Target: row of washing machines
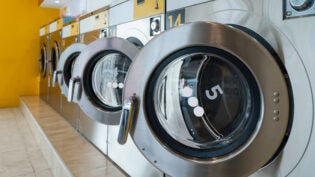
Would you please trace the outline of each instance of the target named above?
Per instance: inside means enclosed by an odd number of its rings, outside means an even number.
[[[69,123],[130,176],[137,177],[171,176],[176,177],[286,177],[315,176],[314,166],[315,158],[314,120],[315,64],[315,42],[312,38],[315,28],[314,12],[315,6],[314,1],[230,0],[202,0],[190,1],[163,0],[152,1],[128,0],[98,10],[83,16],[79,20],[60,26],[60,20],[49,25],[50,33],[45,28],[41,28],[41,72],[40,91],[41,97],[63,116]]]

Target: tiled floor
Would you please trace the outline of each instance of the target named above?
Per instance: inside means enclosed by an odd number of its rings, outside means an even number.
[[[2,108],[0,111],[0,177],[53,177],[52,172],[47,163],[41,151],[39,146],[35,140],[31,130],[24,116],[19,108]]]

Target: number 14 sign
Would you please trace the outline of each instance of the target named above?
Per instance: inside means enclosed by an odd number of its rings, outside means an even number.
[[[167,12],[166,17],[166,29],[169,29],[180,25],[185,23],[185,9],[179,9],[181,10],[170,11],[172,12]]]

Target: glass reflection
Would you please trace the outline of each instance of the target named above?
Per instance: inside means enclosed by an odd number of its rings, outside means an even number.
[[[160,74],[157,80],[154,92],[155,109],[159,122],[168,134],[177,141],[189,147],[203,149],[223,146],[230,142],[236,141],[244,132],[252,110],[251,103],[251,95],[247,81],[239,69],[226,59],[212,54],[204,53],[192,53],[178,58],[165,67]]]
[[[98,99],[104,104],[108,106],[114,108],[122,106],[122,90],[124,86],[124,81],[129,67],[131,63],[130,59],[118,53],[112,53],[106,55],[99,60],[96,64],[93,71],[92,76],[92,84],[93,90]]]

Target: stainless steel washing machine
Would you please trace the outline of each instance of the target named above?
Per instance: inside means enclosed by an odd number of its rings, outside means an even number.
[[[179,9],[174,8],[166,13],[166,20],[174,19],[186,22],[186,24],[170,29],[151,40],[138,54],[125,80],[123,113],[118,141],[123,144],[129,132],[137,147],[152,164],[171,176],[189,177],[193,176],[204,177],[286,177],[315,176],[313,165],[315,161],[314,116],[314,95],[315,73],[313,69],[315,63],[313,50],[315,43],[312,38],[315,27],[315,17],[310,15],[315,6],[313,1],[228,0],[224,1],[213,1]],[[170,4],[176,4],[176,1],[167,0],[167,7],[171,8]],[[168,23],[175,27],[175,23]]]
[[[108,9],[110,7],[104,7],[102,8],[80,17],[80,42],[87,45],[96,40],[101,38],[108,37],[109,14]],[[107,155],[107,125],[98,122],[90,118],[85,112],[80,109],[79,128],[79,132],[92,143],[102,152]]]
[[[59,62],[58,61],[57,69],[54,73],[53,82],[53,86],[57,87],[57,82],[61,91],[61,106],[62,104],[61,114],[77,131],[79,127],[79,123],[80,110],[78,105],[74,103],[67,101],[67,98],[69,83],[73,70],[73,66],[76,61],[76,59],[85,45],[79,43],[79,21],[72,21],[63,25],[62,32],[62,51]]]
[[[40,57],[39,61],[40,71],[40,96],[44,101],[48,102],[48,82],[49,84],[48,75],[48,67],[47,67],[49,51],[49,41],[50,37],[49,32],[49,27],[47,24],[40,29]]]
[[[50,38],[50,53],[48,62],[49,70],[48,75],[50,83],[49,84],[49,103],[51,107],[59,113],[61,113],[61,91],[57,83],[54,87],[52,83],[53,79],[53,75],[57,68],[62,48],[62,34],[63,18],[56,20],[49,24]]]
[[[119,125],[112,125],[108,127],[108,157],[110,158],[129,175],[135,177],[163,177],[163,173],[152,165],[141,153],[136,147],[133,141],[129,137],[126,145],[120,145],[117,141],[119,129]],[[164,14],[156,14],[152,16],[144,17],[135,20],[133,16],[131,20],[124,20],[128,22],[118,24],[117,26],[111,26],[110,30],[115,29],[116,36],[127,40],[132,43],[140,49],[149,42],[149,40],[163,31],[164,31]],[[116,19],[118,15],[112,13],[112,16],[116,16]],[[115,12],[119,12],[119,10],[112,10]],[[129,4],[133,6],[137,4],[135,4]],[[117,19],[118,20],[122,21],[122,19]],[[154,9],[155,7],[150,6]]]

